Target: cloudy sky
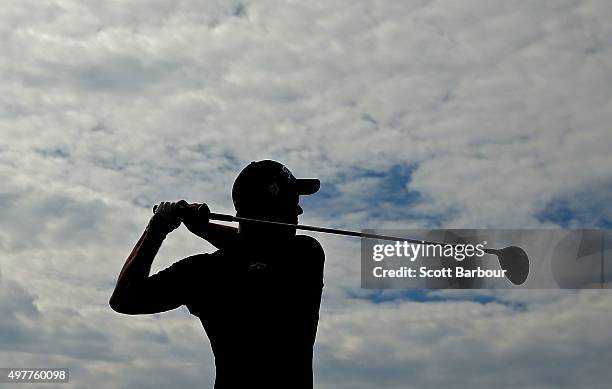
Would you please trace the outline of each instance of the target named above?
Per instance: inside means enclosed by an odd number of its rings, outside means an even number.
[[[297,176],[321,178],[321,193],[303,201],[302,223],[342,228],[441,228],[612,227],[612,3],[608,0],[492,1],[488,0],[334,1],[16,1],[3,1],[0,17],[0,362],[0,367],[70,367],[72,382],[59,388],[187,388],[211,386],[215,376],[211,351],[199,321],[183,308],[159,315],[130,317],[117,314],[107,306],[118,272],[149,219],[152,205],[165,199],[207,203],[214,212],[232,212],[230,185],[243,165],[266,157],[284,162]],[[318,236],[326,252],[325,287],[315,353],[315,381],[317,388],[608,388],[612,379],[612,294],[607,291],[422,291],[406,295],[360,290],[359,240]],[[180,228],[166,240],[153,266],[154,273],[189,254],[211,251],[211,246]]]

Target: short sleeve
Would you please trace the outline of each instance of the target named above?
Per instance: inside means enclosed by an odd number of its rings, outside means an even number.
[[[149,313],[162,312],[177,308],[182,305],[189,305],[193,300],[205,266],[208,254],[196,254],[182,259],[165,269],[149,277],[130,286],[130,293],[131,297],[137,299],[139,308]]]
[[[320,243],[313,237],[305,235],[297,235],[300,258],[298,262],[302,264],[304,272],[309,283],[316,289],[323,288],[323,280],[325,257],[324,251]]]

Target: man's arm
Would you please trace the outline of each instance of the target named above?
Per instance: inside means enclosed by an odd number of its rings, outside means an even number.
[[[182,200],[177,203],[163,203],[158,206],[147,228],[133,249],[120,272],[116,286],[109,302],[112,309],[120,313],[129,314],[142,314],[162,312],[174,309],[185,303],[185,299],[188,294],[186,278],[190,275],[190,270],[194,262],[200,260],[194,256],[178,262],[169,268],[153,276],[149,276],[152,263],[163,241],[168,233],[179,227],[182,221],[191,232],[205,239],[218,248],[228,247],[235,243],[237,236],[237,229],[229,226],[208,223],[210,212],[206,204],[189,204]]]
[[[146,229],[128,257],[119,275],[117,283],[109,302],[112,309],[120,313],[131,314],[160,312],[176,308],[182,304],[176,301],[166,298],[158,298],[161,291],[153,291],[157,293],[148,293],[146,280],[148,279],[153,260],[167,234],[180,226],[181,222],[179,211],[187,203],[182,201],[177,203],[162,203],[151,219]]]
[[[158,251],[164,239],[146,229],[128,257],[120,273],[114,290],[109,302],[112,309],[119,313],[130,314],[134,314],[141,313],[138,306],[143,304],[135,296],[142,294],[134,288],[140,283],[148,278],[153,260]],[[169,307],[165,310],[176,308],[181,304],[174,307]]]
[[[304,299],[300,302],[303,307],[302,315],[306,315],[299,322],[302,327],[303,333],[310,335],[303,339],[311,346],[314,344],[316,336],[319,318],[319,314],[324,283],[324,275],[325,253],[320,243],[315,239],[306,235],[297,235],[300,246],[301,260],[308,265],[303,268],[303,276],[299,299]]]

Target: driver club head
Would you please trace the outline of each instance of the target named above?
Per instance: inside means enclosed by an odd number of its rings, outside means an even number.
[[[525,251],[521,248],[517,246],[512,246],[496,250],[496,254],[499,260],[500,265],[502,269],[506,270],[506,277],[515,285],[522,285],[526,280],[529,273],[529,260]]]

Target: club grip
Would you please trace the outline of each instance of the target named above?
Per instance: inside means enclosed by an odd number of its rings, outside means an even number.
[[[231,222],[235,221],[235,220],[234,216],[224,214],[214,213],[211,212],[209,215],[209,220],[213,220]],[[153,213],[155,213],[156,209],[157,209],[158,205],[154,205],[152,208]]]
[[[155,204],[152,208],[153,213],[155,213],[155,212],[158,207],[157,203],[156,206]]]

